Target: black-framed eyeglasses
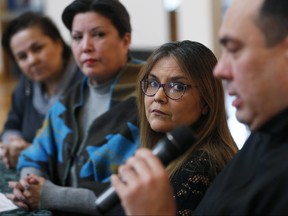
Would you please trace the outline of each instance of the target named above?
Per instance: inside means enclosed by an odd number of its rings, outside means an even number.
[[[153,79],[143,79],[141,82],[141,86],[143,93],[147,96],[151,97],[155,95],[161,87],[163,88],[164,92],[168,98],[175,100],[177,100],[181,98],[184,94],[186,90],[188,87],[192,87],[191,85],[174,82],[164,83],[162,84],[157,81]]]

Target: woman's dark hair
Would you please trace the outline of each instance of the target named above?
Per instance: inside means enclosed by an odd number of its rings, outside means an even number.
[[[44,35],[48,36],[51,40],[56,41],[60,41],[63,45],[63,53],[62,55],[64,60],[68,60],[70,56],[71,52],[69,47],[64,41],[58,29],[51,19],[47,17],[42,14],[34,12],[26,12],[9,22],[5,30],[4,31],[2,38],[2,45],[5,51],[7,51],[11,58],[15,61],[12,50],[10,45],[11,39],[15,34],[22,30],[24,30],[33,27],[35,27],[40,28]]]
[[[75,0],[65,8],[62,14],[62,20],[65,26],[71,31],[72,27],[72,23],[75,16],[80,13],[91,12],[95,12],[99,13],[104,16],[110,20],[117,30],[120,37],[123,37],[126,32],[131,33],[130,17],[125,7],[117,0]]]

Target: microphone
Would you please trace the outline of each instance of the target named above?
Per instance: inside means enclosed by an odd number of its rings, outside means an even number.
[[[166,133],[166,136],[158,142],[152,150],[152,153],[159,158],[163,165],[166,166],[172,161],[185,152],[192,145],[196,142],[196,137],[194,131],[190,127],[186,126],[180,126],[170,132]],[[101,213],[104,214],[120,201],[120,200],[114,188],[115,187],[110,187],[100,195],[95,201],[97,210]]]

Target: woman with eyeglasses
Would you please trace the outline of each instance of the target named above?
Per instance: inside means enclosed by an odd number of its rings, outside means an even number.
[[[160,200],[155,200],[147,191],[148,186],[152,185],[162,193],[169,195],[171,191],[168,187],[160,191],[162,182],[169,179],[173,187],[177,209],[173,206],[163,206],[163,215],[172,209],[179,215],[191,215],[204,195],[206,190],[217,175],[232,158],[238,150],[229,131],[226,118],[223,87],[221,81],[214,78],[212,72],[217,60],[213,53],[206,47],[200,43],[188,41],[172,42],[163,45],[153,52],[139,75],[139,83],[137,91],[140,123],[140,139],[142,146],[151,149],[163,135],[181,125],[187,125],[194,129],[198,138],[197,142],[191,146],[186,153],[167,167],[168,177],[161,167],[160,162],[149,152],[145,149],[138,150],[135,156],[129,159],[126,164],[118,168],[122,181],[115,174],[112,178],[112,182],[121,200],[122,205],[128,215],[145,215],[156,212],[154,208],[159,208]],[[157,182],[157,178],[162,180]]]

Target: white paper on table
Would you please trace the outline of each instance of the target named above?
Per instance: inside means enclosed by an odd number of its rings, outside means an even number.
[[[0,193],[0,212],[8,211],[11,210],[19,208],[17,206],[13,204],[13,202],[6,197],[3,193]]]

